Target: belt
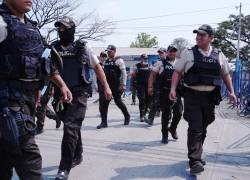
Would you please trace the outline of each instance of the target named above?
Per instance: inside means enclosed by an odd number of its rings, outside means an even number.
[[[197,95],[209,95],[213,92],[211,91],[199,91],[189,88],[185,87],[185,92],[186,92]]]

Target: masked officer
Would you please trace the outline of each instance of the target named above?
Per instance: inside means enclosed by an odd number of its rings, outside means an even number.
[[[154,92],[149,94],[150,98],[150,108],[149,112],[148,119],[144,119],[146,120],[144,121],[150,125],[153,125],[155,116],[160,116],[160,82],[159,75],[157,74],[155,78],[155,80],[153,86],[151,87],[153,91],[152,92]],[[166,54],[167,50],[165,48],[161,48],[156,52],[158,52],[159,58],[159,60],[154,63],[153,66],[157,65],[157,62],[166,59]],[[152,69],[151,68],[150,74],[152,73]],[[151,90],[149,91],[151,92]]]
[[[181,58],[177,60],[174,66],[176,70],[173,75],[171,90],[169,97],[173,102],[177,99],[176,90],[178,82],[184,72],[184,84],[185,88],[184,101],[184,117],[188,124],[188,139],[187,143],[188,147],[188,154],[190,169],[190,173],[194,174],[203,172],[205,163],[201,158],[202,158],[203,145],[207,134],[207,128],[215,119],[215,105],[219,105],[221,98],[220,90],[221,82],[222,79],[228,88],[230,100],[235,104],[236,102],[236,96],[235,96],[230,75],[230,68],[226,58],[220,50],[211,46],[211,43],[214,37],[214,33],[212,27],[208,25],[203,25],[197,30],[192,31],[197,34],[196,39],[197,45],[185,51],[181,54]]]
[[[115,56],[116,54],[116,47],[113,45],[109,45],[107,49],[108,54],[108,58],[105,62],[104,65],[104,69],[107,79],[109,85],[111,89],[115,103],[121,110],[125,118],[124,125],[128,125],[130,121],[130,116],[127,109],[125,105],[122,101],[121,97],[124,92],[126,88],[126,82],[127,78],[126,67],[124,61],[120,58]],[[102,120],[101,124],[96,127],[99,129],[108,127],[107,120],[108,107],[109,107],[110,100],[107,100],[103,102],[102,110]]]
[[[35,24],[24,15],[32,9],[32,1],[20,0],[5,0],[0,7],[0,65],[0,180],[10,180],[12,176],[12,170],[14,167],[20,179],[31,180],[42,180],[41,166],[41,156],[38,147],[35,142],[34,134],[35,128],[34,120],[36,99],[39,88],[39,80],[44,79],[44,75],[50,75],[52,80],[60,87],[64,100],[69,102],[73,99],[69,90],[58,74],[55,67],[52,66],[51,60],[53,53],[49,53],[51,58],[42,58],[44,51],[44,47],[40,33]],[[48,65],[46,69],[44,67],[45,63]],[[47,52],[51,52],[47,48]]]
[[[106,80],[106,77],[97,57],[94,53],[91,48],[88,47],[84,41],[80,40],[75,41],[75,31],[76,27],[74,21],[68,17],[64,17],[55,23],[55,27],[57,27],[60,40],[51,44],[55,47],[62,59],[63,63],[63,68],[61,74],[63,79],[73,94],[73,100],[71,104],[66,104],[61,102],[60,95],[57,88],[55,90],[54,100],[53,105],[56,110],[59,117],[64,122],[63,136],[61,150],[61,160],[56,180],[64,180],[68,178],[71,168],[81,163],[82,159],[82,151],[81,128],[85,115],[87,104],[89,86],[91,86],[89,69],[92,67],[97,75],[103,86],[104,92],[106,99],[110,100],[112,96],[111,91]]]
[[[136,84],[137,96],[139,100],[140,119],[141,122],[144,122],[146,118],[146,114],[149,107],[149,96],[147,91],[148,85],[148,81],[150,69],[148,61],[148,57],[146,54],[142,54],[140,58],[141,58],[141,62],[136,64],[136,66],[132,75],[133,78],[136,79]]]
[[[43,133],[45,118],[46,117],[47,117],[56,121],[56,127],[57,129],[60,127],[61,123],[60,119],[59,119],[54,111],[48,107],[48,104],[50,100],[54,93],[54,88],[52,82],[50,82],[47,87],[47,88],[42,96],[39,104],[36,111],[37,122],[36,120],[37,127],[36,134],[40,134]]]

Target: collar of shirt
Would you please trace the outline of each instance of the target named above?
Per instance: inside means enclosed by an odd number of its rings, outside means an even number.
[[[202,55],[206,56],[210,56],[212,52],[213,49],[211,45],[209,45],[209,49],[208,52],[206,52],[199,48],[200,53],[202,53]]]

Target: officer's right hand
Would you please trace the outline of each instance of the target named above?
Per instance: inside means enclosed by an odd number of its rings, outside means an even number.
[[[174,102],[177,100],[176,90],[175,92],[175,90],[171,90],[169,95],[169,99]]]
[[[154,88],[150,87],[148,89],[148,94],[149,96],[153,96],[153,89]]]
[[[67,103],[71,103],[73,99],[73,97],[71,92],[68,88],[67,86],[62,86],[60,90],[61,90],[61,93],[63,97],[63,101]]]
[[[112,92],[110,88],[111,87],[106,87],[108,88],[105,88],[104,92],[106,100],[111,100],[112,96]]]

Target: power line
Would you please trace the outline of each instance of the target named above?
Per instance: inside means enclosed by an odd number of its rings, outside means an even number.
[[[144,20],[158,18],[173,16],[178,15],[192,14],[196,13],[205,12],[211,11],[220,10],[231,8],[235,8],[235,6],[227,6],[218,8],[210,9],[206,9],[193,11],[181,12],[168,14],[155,16],[143,17],[135,18],[127,19],[112,21],[116,23],[122,22],[126,22],[133,21]],[[246,4],[243,6],[249,6],[250,4]]]

